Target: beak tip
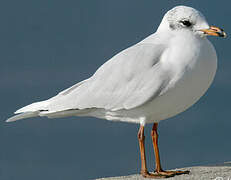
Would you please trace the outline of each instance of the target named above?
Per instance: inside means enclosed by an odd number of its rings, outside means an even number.
[[[226,38],[227,36],[227,35],[223,30],[222,36],[220,37]]]
[[[224,30],[215,26],[210,26],[210,28],[208,29],[204,29],[200,30],[205,33],[204,34],[210,35],[213,36],[217,36],[225,38],[227,37],[227,35]]]

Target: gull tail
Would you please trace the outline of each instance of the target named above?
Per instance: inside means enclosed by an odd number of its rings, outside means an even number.
[[[35,117],[39,115],[39,114],[38,110],[37,112],[26,112],[19,114],[7,119],[6,122],[11,122],[16,121],[22,119],[30,118],[31,117]]]
[[[15,114],[18,114],[6,120],[6,122],[11,122],[16,121],[21,119],[25,119],[27,118],[40,116],[40,112],[47,111],[46,108],[46,107],[48,104],[48,102],[46,101],[42,101],[34,103],[33,103],[22,108],[16,111]]]
[[[88,109],[81,109],[83,110],[77,109],[70,109],[55,111],[48,110],[48,107],[49,103],[47,99],[46,101],[44,101],[33,103],[24,107],[20,109],[15,112],[16,115],[7,119],[6,122],[12,122],[23,119],[40,116],[41,117],[45,116],[49,118],[56,118],[72,116],[83,116],[87,114],[92,110]]]

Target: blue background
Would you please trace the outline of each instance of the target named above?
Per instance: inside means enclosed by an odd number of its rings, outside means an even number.
[[[231,145],[230,141],[231,133],[230,103],[231,95],[231,78],[230,40],[229,35],[231,31],[230,15],[230,1],[195,0],[191,1],[176,0],[170,1],[144,0],[69,0],[65,1],[57,0],[1,0],[0,5],[0,105],[1,109],[0,116],[0,180],[64,180],[76,180],[91,179],[108,176],[128,175],[139,171],[140,165],[137,136],[138,125],[132,124],[111,122],[94,118],[82,117],[76,117],[56,119],[35,118],[9,123],[4,122],[17,109],[33,102],[46,99],[55,95],[60,91],[92,75],[98,67],[115,54],[141,40],[156,30],[165,12],[175,6],[181,4],[191,6],[201,11],[205,16],[210,24],[224,28],[228,35],[226,39],[210,37],[217,51],[219,68],[214,82],[208,92],[202,97],[198,103],[185,112],[173,118],[161,122],[159,127],[161,159],[165,169],[203,164],[211,164],[231,160]],[[150,135],[151,125],[147,125],[146,130],[146,143],[148,166],[152,170],[154,166],[154,158]]]

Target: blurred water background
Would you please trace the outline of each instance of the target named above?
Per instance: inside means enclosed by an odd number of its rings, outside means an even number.
[[[46,99],[55,95],[60,91],[92,75],[98,67],[111,57],[120,51],[136,43],[155,31],[159,24],[165,12],[175,6],[181,4],[191,6],[201,11],[205,16],[210,24],[224,28],[228,35],[228,39],[209,37],[217,49],[219,68],[214,83],[204,97],[195,105],[185,112],[175,117],[160,123],[159,130],[161,157],[164,168],[172,168],[227,161],[231,161],[231,145],[230,141],[231,133],[230,101],[231,97],[231,73],[230,42],[229,35],[231,31],[230,12],[231,1],[187,0],[160,1],[152,0],[143,1],[139,0],[69,0],[65,1],[57,0],[1,0],[0,5],[0,103],[1,110],[0,114],[0,180],[79,180],[92,179],[107,176],[113,176],[126,175],[139,172],[140,164],[137,137],[138,124],[116,123],[94,118],[82,117],[63,118],[59,119],[35,118],[9,123],[3,122],[17,109],[32,102]],[[147,125],[146,130],[146,141],[148,165],[150,170],[154,165],[154,157],[150,135],[151,125]]]

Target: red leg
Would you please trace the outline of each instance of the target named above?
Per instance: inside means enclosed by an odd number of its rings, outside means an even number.
[[[188,171],[164,171],[161,166],[160,159],[158,144],[158,135],[157,131],[158,123],[154,123],[153,126],[151,133],[153,144],[155,156],[156,163],[155,164],[156,168],[155,170],[155,174],[162,175],[170,176],[183,174],[187,174],[190,172]]]
[[[144,126],[141,125],[139,130],[138,133],[138,138],[140,151],[141,161],[141,173],[142,175],[147,174],[148,174],[146,163],[145,147],[145,142],[144,144],[145,139],[144,132]]]
[[[145,126],[141,125],[138,132],[138,138],[140,151],[141,161],[141,172],[140,172],[143,177],[150,178],[160,178],[171,177],[167,175],[162,175],[152,174],[148,172],[146,163],[145,146],[145,142],[144,144],[145,139],[144,132],[144,127]]]
[[[156,167],[155,171],[158,172],[163,171],[161,166],[160,159],[158,144],[158,135],[157,131],[158,123],[154,123],[153,126],[151,133],[153,143],[155,158],[155,167]]]

